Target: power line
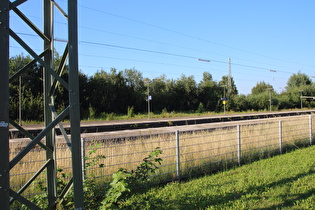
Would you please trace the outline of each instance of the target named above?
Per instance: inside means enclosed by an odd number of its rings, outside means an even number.
[[[129,47],[122,46],[109,44],[103,43],[92,42],[86,41],[81,41],[81,43],[95,45],[100,46],[104,46],[113,48],[117,48],[121,49],[137,51],[145,52],[159,54],[173,56],[185,58],[198,59],[195,57],[186,55],[171,53],[164,52],[151,50]]]
[[[302,65],[306,65],[305,64],[297,63],[298,62],[288,61],[286,60],[273,57],[264,55],[254,52],[239,48],[234,47],[227,45],[211,41],[205,39],[181,32],[180,32],[166,28],[152,24],[145,22],[126,17],[108,12],[101,10],[85,6],[79,4],[80,7],[96,12],[102,13],[107,15],[115,17],[133,22],[144,25],[161,30],[173,33],[180,35],[197,40],[202,41],[220,46],[236,50],[240,51],[259,56],[267,58],[285,62],[288,63],[293,63]],[[313,67],[315,66],[311,66],[309,67]]]
[[[94,42],[86,41],[80,41],[81,44],[86,44],[100,46],[115,48],[127,50],[139,51],[142,52],[159,54],[171,56],[193,59],[198,59],[197,57],[189,55],[178,54],[165,52],[151,50],[139,48],[129,47],[124,46],[116,45],[111,44]],[[238,66],[255,69],[258,70],[270,71],[271,70],[263,67],[261,67],[248,65],[236,63],[230,63],[236,66]],[[224,64],[228,64],[228,62],[226,61],[215,60],[211,60],[211,62],[214,62]],[[292,72],[282,71],[278,71],[284,73],[292,74]]]
[[[96,9],[90,7],[79,5],[80,7],[91,10],[97,12],[112,16],[130,21],[145,25],[159,29],[177,34],[191,38],[201,41],[205,41],[206,42],[215,44],[233,49],[241,50],[242,51],[261,56],[278,60],[283,60],[281,61],[289,62],[284,60],[268,56],[266,56],[256,53],[245,50],[244,49],[236,48],[218,43],[214,42],[194,36],[184,33],[158,26],[152,24],[126,17],[107,12],[106,12],[102,10]],[[202,50],[194,49],[167,43],[137,37],[124,35],[122,34],[106,31],[97,29],[93,29],[88,27],[84,27],[80,26],[80,28],[85,28],[91,30],[99,31],[113,34],[132,38],[142,40],[158,43],[171,46],[192,50],[209,53],[211,54],[215,54],[216,53],[212,53]],[[254,67],[256,66],[252,66],[241,64],[233,63],[233,65],[241,66],[246,67]],[[259,69],[266,70],[266,68],[257,67]],[[281,71],[284,73],[293,73],[291,72]],[[22,34],[26,35],[26,32]],[[37,17],[36,17],[38,19],[42,19]],[[60,22],[58,22],[62,24],[64,23]],[[296,63],[291,61],[290,61],[292,63]],[[232,56],[228,56],[226,57],[230,57]],[[56,40],[57,41],[60,39]],[[240,59],[242,58],[237,58]],[[241,59],[244,60],[246,59]],[[304,65],[306,64],[301,64]]]

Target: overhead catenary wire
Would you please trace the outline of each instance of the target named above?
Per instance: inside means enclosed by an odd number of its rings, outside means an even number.
[[[184,58],[195,59],[202,61],[213,62],[224,64],[228,64],[228,62],[227,61],[213,60],[199,58],[195,56],[189,55],[180,54],[165,52],[152,50],[140,48],[131,47],[116,45],[111,44],[94,42],[86,41],[80,41],[81,44],[87,44],[115,48],[127,50],[139,51],[149,53],[160,54],[164,55],[173,56]],[[247,65],[243,64],[235,63],[232,62],[231,64],[238,66],[260,70],[270,71],[270,68],[266,68],[262,67]],[[292,74],[292,72],[282,71],[278,71],[284,73]]]
[[[220,43],[215,42],[205,39],[195,36],[185,33],[166,28],[149,23],[131,18],[119,15],[104,11],[104,10],[97,9],[85,6],[81,4],[79,4],[80,7],[96,12],[102,13],[107,15],[115,17],[133,22],[144,25],[161,30],[169,32],[183,36],[197,40],[213,44],[232,49],[244,52],[251,54],[256,55],[263,57],[280,61],[283,61],[287,63],[293,63],[302,65],[306,65],[305,64],[301,64],[290,60],[286,60],[265,55],[247,50],[235,47]],[[314,67],[315,67],[315,66],[311,66]]]
[[[105,43],[86,41],[79,41],[80,44],[108,47],[121,49],[124,50],[129,50],[142,52],[147,53],[162,54],[160,55],[174,56],[178,57],[191,59],[204,60],[208,61],[208,59],[197,58],[197,56],[188,55],[172,53],[168,52],[158,51],[154,50],[146,49],[131,47],[116,45]],[[237,63],[231,62],[232,65],[237,66],[249,68],[256,70],[271,71],[271,69],[263,67],[256,66]],[[186,67],[188,66],[181,65],[169,64],[160,62],[142,61],[143,60],[127,59],[122,59],[137,62],[143,62],[159,64],[171,65],[181,67]],[[211,59],[211,62],[214,62],[224,64],[228,64],[228,62],[226,61],[214,60],[216,59]],[[29,36],[36,37],[36,35],[25,33],[18,32],[18,34]],[[292,74],[295,72],[291,72],[278,70],[276,71],[279,72],[288,74]],[[55,41],[60,42],[65,42],[67,41],[59,38],[56,38]],[[101,57],[106,58],[102,56],[95,55],[92,57]],[[114,59],[116,58],[112,57],[106,57],[109,58]],[[117,58],[115,59],[120,59],[122,60],[121,58]],[[273,72],[277,70],[272,70]]]
[[[188,51],[181,51],[178,53],[174,51],[158,50],[153,50],[146,46],[145,47],[139,46],[141,45],[135,47],[124,44],[119,45],[112,42],[104,43],[108,46],[94,44],[90,44],[90,45],[114,48],[127,51],[131,51],[138,52],[146,54],[158,54],[166,56],[171,56],[181,58],[190,59],[194,59],[194,60],[199,58],[198,53],[191,53],[192,50],[196,52],[203,52],[212,55],[216,53],[205,50],[195,49],[182,44],[182,46],[165,42],[162,42],[158,40],[153,40],[137,36],[132,36],[127,33],[123,34],[117,33],[113,31],[106,31],[99,28],[84,27],[79,25],[79,29],[90,30],[94,30],[99,32],[110,33],[115,36],[119,36],[128,37],[134,39],[142,40],[148,42],[156,43],[161,45],[170,46],[187,50]],[[244,68],[250,69],[251,75],[260,75],[256,72],[266,71],[267,73],[271,69],[275,69],[276,73],[272,77],[280,79],[283,74],[292,74],[296,73],[298,69],[294,69],[289,66],[280,68],[276,68],[276,66],[268,66],[269,64],[261,63],[264,65],[257,65],[258,62],[253,60],[246,60],[246,62],[239,61],[246,59],[240,58],[234,59],[233,56],[226,55],[227,58],[231,56],[232,60],[231,65],[241,67],[243,68],[239,68],[233,69],[233,73],[242,72]],[[191,36],[190,34],[184,33],[174,30],[141,21],[111,13],[106,12],[101,9],[95,9],[97,11],[116,18],[120,18],[137,23],[175,34],[204,42],[215,44],[225,47],[251,53],[255,55],[261,55],[255,52],[250,52],[246,50],[238,48],[234,48],[228,45],[217,43],[195,36]],[[140,62],[145,63],[149,63],[161,65],[165,65],[176,66],[186,68],[194,68],[184,64],[171,64],[168,62],[160,61],[156,61],[157,59],[152,60],[144,58],[134,59],[128,59],[128,57],[123,55],[120,57],[116,55],[116,59],[115,56],[105,58],[105,56],[98,58],[110,59],[123,60],[127,60],[136,63]],[[214,63],[222,64],[221,70],[211,69],[212,67],[205,67],[207,70],[224,72],[226,71],[222,71],[224,65],[228,65],[227,61],[220,59],[213,59],[210,55],[208,60]],[[83,45],[87,44],[88,40],[80,40],[79,45]],[[268,56],[262,56],[278,60],[282,60],[277,58]],[[107,60],[98,60],[108,65]],[[103,44],[105,44],[97,40],[92,42]],[[285,63],[295,63],[294,61],[290,60]],[[198,64],[196,68],[200,68],[202,64]],[[94,9],[89,7],[89,8],[83,6],[85,9]],[[97,57],[97,55],[89,55],[92,57]],[[79,52],[79,56],[85,56]],[[57,38],[59,39],[54,41],[62,40],[62,38]],[[206,58],[200,58],[207,60],[207,55]],[[97,65],[101,66],[104,64],[99,64]],[[133,66],[136,67],[137,63]],[[64,24],[61,21],[60,24]],[[291,69],[293,71],[287,71]],[[196,71],[192,73],[196,74]],[[82,5],[79,4],[80,8]],[[142,71],[144,69],[139,69]]]
[[[291,60],[286,60],[264,55],[254,52],[249,51],[244,49],[238,48],[224,44],[215,42],[185,33],[174,30],[159,26],[153,24],[127,17],[115,14],[102,10],[79,4],[79,7],[90,10],[96,12],[108,15],[114,17],[137,23],[161,30],[176,34],[190,38],[200,41],[201,41],[214,44],[232,49],[241,51],[255,55],[261,56],[267,58],[273,59],[286,62],[287,63],[298,63]],[[167,43],[163,43],[159,41],[157,41],[141,38],[127,35],[123,35],[118,33],[106,31],[105,30],[95,29],[89,27],[79,26],[79,28],[83,28],[96,31],[103,32],[111,33],[117,35],[134,38],[136,39],[148,41],[152,42],[161,43],[167,45],[184,48],[186,47]],[[193,50],[197,50],[199,49],[185,48],[187,49]],[[33,16],[34,17],[38,19],[42,19],[41,18]],[[65,24],[59,21],[58,23],[61,24]],[[309,66],[309,65],[304,64],[300,64],[300,65],[304,65]],[[228,57],[232,57],[227,55],[226,55]],[[283,73],[287,73],[289,72],[285,72]],[[237,58],[240,59],[242,58]]]
[[[214,42],[194,36],[184,33],[170,29],[159,26],[149,23],[142,21],[137,20],[119,15],[107,12],[103,10],[93,8],[81,5],[80,3],[79,6],[80,7],[93,11],[101,13],[112,16],[118,18],[123,19],[151,27],[161,30],[173,33],[184,36],[201,41],[203,41],[215,44],[233,49],[239,50],[253,54],[269,58],[279,60],[285,60],[281,59],[275,58],[274,57],[261,55],[258,53],[252,52],[239,48],[235,48],[231,46],[219,43]],[[160,43],[162,42],[146,39],[140,38],[132,36],[125,35],[126,37],[130,37],[144,40],[152,42]],[[79,26],[80,28],[84,28],[92,30],[102,31],[105,32],[104,30],[94,29],[93,29],[89,27],[85,27]],[[162,43],[164,44],[172,46],[180,47],[185,48],[184,46],[180,46],[167,43]],[[242,64],[233,63],[231,64],[246,67],[247,65],[246,66]],[[294,73],[296,72],[292,72],[282,71],[284,73]],[[106,32],[111,33],[118,35],[118,33],[110,32],[106,31]],[[186,48],[192,50],[196,50],[198,49]],[[63,24],[62,22],[58,21],[59,24]],[[294,63],[295,62],[289,61],[285,61],[288,62]],[[42,18],[36,17],[37,19],[41,19]],[[62,38],[59,40],[63,40]]]

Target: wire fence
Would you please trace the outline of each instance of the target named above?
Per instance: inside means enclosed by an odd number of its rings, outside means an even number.
[[[160,156],[163,160],[159,168],[157,173],[152,175],[150,184],[162,183],[206,173],[207,174],[231,167],[247,163],[260,159],[283,153],[289,150],[301,147],[312,145],[314,128],[312,126],[314,119],[311,114],[306,116],[296,116],[276,118],[272,118],[264,120],[242,122],[238,124],[214,128],[209,125],[209,129],[186,131],[179,131],[146,135],[139,133],[137,137],[115,136],[105,136],[89,138],[82,138],[82,154],[89,158],[83,158],[82,168],[85,173],[84,176],[93,176],[97,183],[105,185],[111,181],[112,174],[122,167],[128,170],[135,169],[151,151],[158,147],[164,152]],[[38,193],[35,189],[38,184],[45,185],[44,176],[46,175],[42,173],[35,183],[27,187],[27,181],[46,163],[46,151],[36,146],[32,151],[23,158],[11,171],[11,189],[19,191],[25,196],[31,196]],[[71,174],[71,152],[66,143],[58,143],[58,147],[56,151],[56,163],[58,168],[61,173],[60,179],[68,179]],[[23,147],[23,144],[18,143],[10,144],[10,154],[12,159]],[[97,164],[91,166],[86,170],[87,163],[99,155],[107,157],[98,160]],[[98,167],[101,163],[104,167]]]

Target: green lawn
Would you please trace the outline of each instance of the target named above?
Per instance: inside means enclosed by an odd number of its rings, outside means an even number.
[[[315,146],[297,150],[290,153],[263,160],[231,170],[213,175],[206,176],[185,182],[173,183],[168,184],[162,187],[151,188],[145,192],[133,194],[130,198],[120,203],[122,208],[127,209],[228,209],[315,209]]]

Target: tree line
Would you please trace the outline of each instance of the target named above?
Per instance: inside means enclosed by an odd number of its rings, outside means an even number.
[[[209,72],[204,72],[201,81],[196,82],[193,76],[182,75],[177,79],[168,79],[165,74],[152,79],[144,78],[141,72],[135,69],[126,69],[122,71],[113,68],[108,72],[101,70],[97,71],[94,75],[88,76],[79,71],[80,99],[81,115],[82,119],[102,117],[112,113],[117,114],[127,114],[128,110],[132,109],[134,113],[146,113],[148,109],[148,99],[150,104],[150,111],[154,113],[169,112],[223,112],[223,107],[222,98],[227,98],[226,110],[240,112],[252,110],[258,111],[262,109],[266,111],[270,109],[270,98],[271,100],[272,110],[278,110],[305,107],[313,107],[314,103],[312,99],[303,99],[301,104],[301,95],[306,96],[315,96],[315,86],[311,79],[305,74],[300,72],[292,75],[288,80],[284,91],[277,93],[273,88],[273,86],[263,81],[259,82],[252,89],[250,95],[239,94],[233,79],[227,76],[223,76],[220,81],[215,81]],[[19,105],[21,104],[22,120],[32,120],[43,121],[43,72],[42,68],[39,64],[35,63],[28,67],[26,71],[18,78],[10,82],[10,118],[15,120],[19,118]],[[29,56],[18,55],[14,57],[10,58],[10,75],[12,75],[32,60]],[[68,93],[62,87],[58,87],[55,97],[55,103],[57,112],[63,110],[68,103]],[[60,61],[60,57],[57,53],[55,56],[55,67]],[[65,71],[61,76],[66,80],[68,75]]]

